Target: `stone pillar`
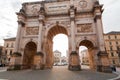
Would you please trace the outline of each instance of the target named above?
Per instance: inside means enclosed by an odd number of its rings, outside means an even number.
[[[40,57],[39,58],[38,60],[40,61],[36,61],[41,63],[37,63],[40,65],[36,65],[38,66],[35,68],[39,69],[44,69],[45,64],[44,61],[45,63],[44,59],[45,61],[44,57],[45,59],[44,55],[45,56],[42,49],[43,49],[42,46],[43,45],[42,42],[42,36],[43,34],[42,33],[44,21],[45,15],[44,17],[45,13],[44,4],[42,1],[39,13],[39,28],[38,41],[37,49],[37,53],[36,57]],[[38,56],[38,54],[39,54],[39,55]],[[43,68],[41,68],[41,67],[42,67]]]
[[[16,13],[18,16],[18,27],[16,39],[15,43],[14,54],[13,52],[14,57],[11,58],[13,59],[11,59],[13,64],[15,65],[11,65],[16,69],[16,66],[18,69],[18,66],[20,70],[21,69],[22,61],[21,48],[20,50],[21,46],[21,43],[23,31],[24,28],[23,28],[25,25],[26,14],[25,13],[23,8],[19,11],[21,12]]]
[[[39,30],[38,39],[37,52],[41,52],[42,39],[42,29],[43,25],[42,21],[39,21]]]
[[[105,51],[104,45],[105,47],[104,43],[103,30],[102,21],[101,20],[101,16],[99,15],[95,17],[97,18],[96,19],[97,31],[98,36],[99,46],[100,51]]]
[[[111,74],[112,71],[110,67],[110,65],[107,53],[104,51],[99,51],[98,53],[98,57],[100,61],[100,63],[101,64],[97,65],[97,71],[104,72],[110,72]]]
[[[14,52],[18,52],[19,51],[20,41],[21,35],[21,31],[23,24],[23,22],[19,21],[18,22],[18,27],[16,39],[15,43],[15,47]]]
[[[71,19],[71,37],[72,47],[72,51],[76,51],[76,50],[75,47],[76,49],[75,44],[75,23],[73,19]]]
[[[38,41],[37,52],[42,52],[42,46],[41,48],[42,44],[42,31],[45,17],[45,13],[44,4],[42,1],[39,13],[39,28]]]
[[[75,9],[73,3],[71,3],[70,9],[70,13],[71,27],[71,44],[72,52],[70,53],[69,60],[69,68],[68,66],[69,70],[80,70],[80,64],[79,53],[77,53],[76,48],[75,35]]]
[[[69,58],[70,59],[68,68],[70,69],[68,70],[77,71],[81,70],[80,64],[79,55],[76,51],[72,51]]]
[[[44,63],[46,66],[46,52],[47,54],[46,49],[47,45],[46,47],[47,41],[47,37],[45,36],[43,40],[43,46],[44,58]]]
[[[98,71],[107,72],[111,72],[110,67],[109,58],[108,60],[108,55],[105,51],[104,39],[103,34],[103,29],[101,17],[102,13],[102,5],[100,5],[98,1],[96,1],[94,6],[94,10],[95,20],[97,30],[96,34],[97,32],[98,40],[99,50],[97,55],[99,56],[99,62],[101,62],[97,65],[97,69]]]
[[[76,51],[75,40],[75,10],[74,5],[71,5],[70,8],[70,20],[71,32],[71,43],[72,51]]]

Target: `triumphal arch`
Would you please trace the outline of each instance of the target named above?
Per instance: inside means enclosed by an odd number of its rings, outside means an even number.
[[[103,29],[101,17],[103,11],[102,9],[102,5],[100,5],[98,0],[44,0],[46,1],[33,2],[23,3],[22,5],[22,9],[17,13],[18,17],[18,29],[15,46],[15,50],[11,59],[10,64],[10,68],[15,69],[13,68],[26,69],[30,68],[35,69],[51,69],[53,65],[53,42],[52,40],[54,36],[60,33],[64,34],[68,36],[68,40],[69,50],[68,48],[69,56],[69,62],[68,69],[71,70],[79,70],[81,69],[80,65],[79,52],[79,46],[85,46],[88,48],[90,60],[90,68],[94,70],[106,72],[110,70],[108,57],[106,51],[105,53],[103,34]],[[61,42],[62,44],[62,38],[61,40],[60,44]]]

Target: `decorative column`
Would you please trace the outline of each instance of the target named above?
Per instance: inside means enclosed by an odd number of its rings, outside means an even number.
[[[15,43],[15,47],[14,52],[18,52],[19,48],[19,45],[21,33],[22,22],[20,21],[18,21],[18,27],[16,39]]]
[[[72,48],[72,51],[76,51],[75,42],[75,17],[74,6],[71,6],[70,14],[71,26],[71,40],[72,46],[71,44]]]
[[[24,9],[23,8],[20,10],[21,11],[17,13],[18,17],[18,29],[15,43],[14,54],[13,52],[12,57],[9,64],[9,68],[8,69],[14,70],[18,69],[16,70],[21,69],[22,61],[22,56],[20,48],[21,48],[21,42],[22,38],[21,40],[22,36],[23,28],[25,25],[25,21],[26,17]]]
[[[22,34],[21,36],[22,32],[22,27],[26,26],[25,25],[25,14],[22,9],[21,9],[19,13],[17,13],[18,17],[18,27],[16,39],[15,43],[15,47],[14,52],[20,52],[20,42],[21,38]]]
[[[45,12],[44,7],[44,3],[41,3],[41,7],[39,13],[39,20],[38,18],[39,22],[39,30],[38,39],[37,52],[34,58],[34,60],[37,62],[33,65],[35,65],[35,69],[44,69],[45,65],[45,56],[42,49],[43,49],[42,46],[42,36],[43,34],[42,33],[44,21],[45,15],[44,17]]]
[[[42,18],[41,20],[39,15],[39,30],[38,39],[37,52],[41,52],[42,50],[41,51],[42,39],[42,31],[43,25]]]
[[[45,13],[44,4],[42,1],[41,6],[39,13],[39,28],[38,41],[37,52],[42,52],[42,46],[41,48],[42,44],[42,31],[45,17]]]
[[[73,0],[71,0],[70,13],[71,27],[71,36],[70,34],[71,38],[71,44],[72,52],[70,53],[69,60],[69,68],[68,66],[69,70],[80,70],[80,64],[79,53],[77,53],[76,49],[75,36],[75,9],[73,4]]]
[[[98,40],[99,50],[97,55],[98,55],[99,64],[97,65],[97,69],[98,71],[107,72],[111,72],[110,65],[107,52],[105,50],[104,40],[103,33],[103,29],[101,17],[102,13],[102,4],[101,6],[97,0],[95,3],[94,9],[95,21],[97,30]]]

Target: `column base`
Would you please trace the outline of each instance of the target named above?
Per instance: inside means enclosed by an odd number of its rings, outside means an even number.
[[[72,65],[69,65],[68,68],[69,70],[74,71],[80,71],[81,70],[81,66],[79,65],[74,66],[76,65],[72,66],[74,65]]]
[[[112,70],[110,66],[106,66],[98,65],[97,67],[97,71],[102,72],[108,73],[112,73]]]
[[[7,71],[20,70],[21,70],[21,65],[17,64],[16,65],[12,65],[8,67]]]
[[[45,65],[38,65],[40,66],[37,65],[36,67],[36,65],[32,67],[32,69],[37,70],[44,70],[45,69]]]

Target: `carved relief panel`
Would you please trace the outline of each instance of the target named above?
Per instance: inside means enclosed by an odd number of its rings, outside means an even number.
[[[26,14],[29,15],[33,16],[34,14],[34,16],[38,15],[38,11],[40,10],[41,5],[39,4],[27,4],[26,9]]]
[[[93,32],[92,24],[90,23],[86,24],[78,24],[77,27],[77,33],[86,33]]]
[[[38,35],[39,31],[39,27],[27,27],[26,30],[26,35]]]

